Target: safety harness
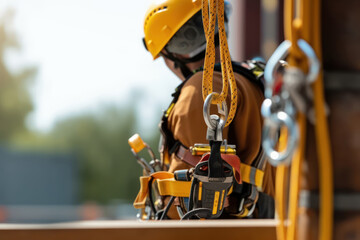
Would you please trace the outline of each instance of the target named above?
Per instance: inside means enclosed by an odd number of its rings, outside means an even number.
[[[175,139],[172,133],[168,128],[168,118],[180,95],[182,88],[189,78],[180,84],[172,95],[173,99],[167,110],[163,114],[160,124],[160,129],[162,134],[159,152],[161,156],[161,168],[167,171],[170,157],[173,153],[180,159],[194,168],[176,171],[174,174],[166,172],[150,172],[148,176],[140,177],[140,191],[134,203],[134,207],[142,210],[142,219],[167,219],[166,214],[168,207],[164,209],[163,196],[171,196],[168,206],[176,199],[179,216],[183,219],[202,218],[218,218],[223,213],[225,200],[231,204],[224,212],[224,216],[235,218],[249,217],[253,214],[257,202],[261,201],[261,206],[258,206],[258,216],[266,218],[273,218],[274,210],[273,198],[259,191],[262,187],[265,163],[265,157],[261,148],[251,166],[240,162],[234,145],[228,145],[226,141],[210,141],[210,144],[196,144],[188,149],[180,141]],[[235,72],[243,76],[263,90],[263,73],[265,64],[259,61],[249,60],[241,63],[231,62]],[[147,146],[137,134],[129,142],[134,154]],[[222,159],[223,166],[207,167],[214,158]],[[225,181],[215,183],[209,179],[219,177]],[[221,64],[214,65],[214,71],[221,71]],[[157,194],[157,200],[153,201],[154,190]],[[201,68],[194,72],[199,72],[204,70]],[[152,163],[159,162],[155,158]],[[203,199],[211,199],[208,203]],[[219,203],[214,205],[214,200]]]
[[[165,172],[155,172],[141,178],[141,189],[134,203],[135,208],[146,209],[147,206],[149,211],[144,211],[140,218],[155,219],[165,219],[168,211],[175,200],[178,198],[177,209],[181,219],[205,218],[220,218],[224,211],[226,201],[232,201],[228,196],[233,192],[238,196],[234,199],[239,200],[234,211],[227,212],[235,217],[251,217],[259,199],[259,191],[262,187],[263,171],[265,164],[265,159],[260,148],[258,158],[250,165],[241,164],[238,156],[234,154],[235,147],[230,147],[222,137],[223,128],[229,126],[235,115],[237,107],[237,89],[234,71],[238,72],[250,80],[255,79],[259,85],[263,69],[256,61],[247,63],[255,68],[247,68],[232,62],[227,43],[224,21],[224,1],[208,0],[202,0],[202,9],[203,26],[207,44],[205,53],[202,83],[202,94],[204,101],[203,115],[207,128],[206,138],[210,143],[191,148],[191,155],[196,156],[199,153],[208,152],[198,160],[194,157],[191,158],[194,169],[176,171],[173,177]],[[168,116],[177,101],[184,83],[182,83],[175,92],[173,101],[163,117],[160,127],[165,135],[162,149],[163,167],[169,164],[170,154],[183,152],[184,156],[180,157],[186,161],[191,162],[185,155],[189,155],[188,150],[181,143],[175,140],[171,132],[167,127]],[[213,73],[216,69],[222,73],[222,93],[213,92]],[[215,65],[215,31],[216,19],[219,26],[220,66]],[[210,104],[216,104],[218,108],[218,115],[214,114],[210,115]],[[229,113],[227,110],[226,99],[230,88],[230,99]],[[162,196],[171,196],[165,208]],[[138,138],[128,142],[132,145],[138,146],[137,142],[142,140]],[[268,208],[273,210],[273,205]],[[153,194],[156,198],[153,202]],[[233,148],[231,152],[227,150]],[[157,162],[154,158],[153,163]]]
[[[298,1],[295,9],[296,0],[285,0],[285,34],[286,40],[277,49],[269,60],[265,72],[265,99],[261,110],[264,120],[262,145],[270,163],[277,167],[276,186],[276,198],[278,222],[277,227],[277,239],[296,239],[299,209],[298,201],[301,176],[301,168],[305,150],[305,139],[306,117],[309,117],[309,107],[305,101],[312,100],[315,113],[314,119],[318,151],[320,192],[320,202],[319,239],[330,239],[332,235],[333,219],[333,191],[331,155],[328,129],[324,104],[322,74],[318,58],[321,59],[320,36],[320,0],[315,0],[312,6],[309,0]],[[214,117],[205,120],[208,127],[208,133],[209,145],[198,145],[189,150],[176,141],[173,137],[168,139],[164,149],[181,156],[195,167],[189,170],[182,170],[174,173],[162,172],[154,172],[141,178],[141,189],[134,204],[136,208],[146,209],[150,205],[150,214],[143,214],[141,219],[164,219],[170,206],[178,198],[178,205],[179,214],[182,219],[220,217],[224,207],[225,196],[237,192],[237,186],[242,186],[245,181],[250,185],[261,186],[263,172],[254,166],[248,166],[240,163],[234,154],[232,147],[220,141],[221,128],[225,126],[226,118]],[[223,83],[223,92],[214,97],[211,82],[203,86],[203,94],[205,101],[204,110],[210,101],[216,104],[222,104],[227,95],[228,83]],[[217,5],[216,0],[209,0],[210,4],[203,0],[203,16],[206,21],[209,17],[208,11],[211,10],[210,19],[209,26],[204,28],[208,42],[212,43],[212,34],[208,34],[215,23],[214,10]],[[163,209],[162,201],[153,202],[151,188],[155,190],[154,196],[171,196],[169,203],[164,210],[156,212],[156,208]],[[276,74],[282,64],[281,59],[286,59],[289,63],[282,75],[282,80],[279,84]],[[213,67],[211,60],[213,51],[209,51],[207,65],[212,67],[204,71],[203,80],[212,75]],[[165,114],[164,122],[176,102],[181,90],[181,86],[168,110]],[[308,99],[302,90],[309,90],[311,83],[315,99]],[[137,138],[129,142],[132,147],[146,144],[137,144],[142,141]],[[241,217],[249,215],[249,208],[243,208],[247,209],[238,213]],[[236,179],[237,184],[229,184],[229,179]],[[289,206],[286,210],[286,201],[289,192]],[[198,155],[209,152],[198,161]],[[286,185],[289,173],[290,175],[290,187]],[[224,112],[224,108],[219,107],[219,113]],[[223,7],[221,0],[218,3],[219,8]],[[289,172],[288,164],[291,164],[291,172]],[[236,176],[240,173],[240,181]],[[239,206],[243,206],[245,199]],[[192,157],[188,157],[190,151]]]

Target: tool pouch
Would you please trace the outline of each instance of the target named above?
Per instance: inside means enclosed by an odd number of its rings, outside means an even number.
[[[222,213],[224,207],[225,199],[231,189],[234,181],[233,168],[221,158],[220,150],[221,142],[219,141],[210,141],[211,153],[203,156],[199,163],[195,166],[189,204],[189,209],[208,209],[210,218],[219,218]]]

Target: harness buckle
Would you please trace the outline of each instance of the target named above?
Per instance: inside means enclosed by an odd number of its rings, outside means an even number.
[[[238,210],[239,213],[235,215],[242,217],[247,217],[252,215],[256,207],[256,203],[257,203],[259,197],[259,193],[256,187],[255,186],[251,186],[250,194],[248,196],[241,199]]]

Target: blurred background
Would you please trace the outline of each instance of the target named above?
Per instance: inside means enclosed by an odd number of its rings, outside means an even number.
[[[167,108],[173,91],[180,82],[165,66],[162,60],[153,61],[150,54],[143,48],[143,18],[149,4],[149,0],[124,1],[104,0],[0,0],[0,222],[21,223],[35,223],[103,219],[135,219],[136,212],[131,205],[139,189],[138,178],[142,172],[131,153],[126,140],[137,132],[153,149],[157,149],[159,134],[157,126],[163,110]],[[282,26],[275,16],[280,16],[282,1],[272,0],[231,0],[232,12],[230,19],[230,34],[229,39],[230,51],[235,61],[260,56],[267,59],[281,40]]]

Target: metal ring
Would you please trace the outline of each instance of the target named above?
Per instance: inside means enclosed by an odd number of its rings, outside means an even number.
[[[270,98],[266,98],[263,102],[261,106],[261,113],[264,118],[269,118],[273,113],[271,108],[272,104],[273,104],[271,99]]]
[[[273,94],[273,81],[275,72],[281,64],[280,60],[282,60],[286,57],[291,46],[291,42],[287,40],[285,40],[277,48],[269,59],[267,63],[264,71],[265,85],[265,98],[270,98]]]
[[[273,80],[275,72],[281,64],[281,60],[285,59],[291,46],[291,42],[285,39],[274,52],[270,58],[265,68],[264,74],[265,82],[265,97],[270,98],[273,93]],[[303,39],[298,39],[297,43],[299,47],[307,57],[309,61],[309,71],[306,77],[308,83],[314,82],[319,72],[320,68],[320,63],[312,47]]]
[[[289,164],[291,160],[291,156],[295,150],[298,140],[298,130],[297,126],[294,121],[286,112],[280,111],[279,113],[273,114],[264,122],[263,133],[263,140],[262,144],[264,151],[267,156],[269,161],[273,166],[277,166],[280,164]],[[287,146],[285,150],[281,152],[276,151],[274,144],[279,141],[270,138],[270,136],[274,136],[273,131],[279,131],[283,125],[287,128],[288,132]]]
[[[320,69],[320,63],[313,49],[305,40],[301,39],[299,39],[297,43],[301,50],[302,50],[309,60],[309,71],[306,78],[308,83],[311,83],[315,81]]]
[[[262,104],[261,107],[260,111],[264,119],[265,118],[270,118],[271,115],[281,110],[286,112],[289,116],[295,116],[296,110],[293,105],[289,98],[284,98],[282,97],[277,100],[282,102],[279,102],[281,103],[275,101],[274,103],[274,98],[278,96],[274,96],[270,99],[265,99]]]
[[[254,211],[256,206],[256,202],[254,203],[253,204],[247,215],[247,216],[251,216],[252,215]]]
[[[212,120],[211,122],[210,111],[210,107],[212,98],[215,94],[215,92],[211,92],[206,98],[204,102],[203,112],[204,120],[208,128],[215,130],[217,127],[217,126]],[[225,100],[224,102],[223,100],[222,105],[218,104],[218,112],[220,115],[220,121],[218,127],[222,129],[225,125],[227,119],[227,115],[228,111],[227,110],[227,106]]]

